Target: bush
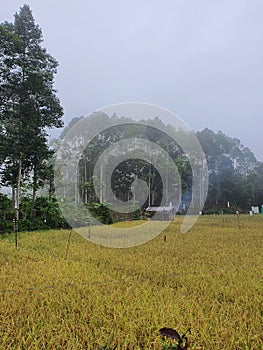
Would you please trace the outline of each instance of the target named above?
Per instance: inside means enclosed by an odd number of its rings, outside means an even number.
[[[68,224],[62,215],[58,204],[55,198],[49,199],[45,197],[40,197],[36,199],[36,205],[33,211],[32,199],[29,197],[23,197],[21,200],[20,206],[18,228],[19,231],[24,231],[43,230],[52,229],[67,228]],[[7,195],[0,194],[0,214],[1,218],[0,223],[0,233],[6,233],[13,232],[13,223],[14,211],[11,200]]]

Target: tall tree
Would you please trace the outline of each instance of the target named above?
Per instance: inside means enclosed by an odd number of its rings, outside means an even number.
[[[201,144],[206,155],[209,171],[209,189],[206,204],[207,207],[218,207],[225,208],[228,202],[233,205],[247,209],[253,203],[255,196],[255,188],[256,170],[259,169],[257,160],[252,152],[247,148],[243,146],[239,140],[235,138],[233,139],[220,131],[217,134],[207,128],[196,134]]]
[[[0,144],[3,162],[1,172],[3,184],[12,186],[15,201],[19,209],[21,184],[28,179],[33,171],[33,193],[37,190],[38,177],[44,161],[50,154],[47,142],[47,128],[62,127],[62,119],[63,111],[54,89],[54,77],[58,64],[56,60],[41,46],[43,40],[41,29],[36,25],[29,5],[24,5],[15,16],[14,24],[6,22],[0,25],[0,94],[1,140]]]

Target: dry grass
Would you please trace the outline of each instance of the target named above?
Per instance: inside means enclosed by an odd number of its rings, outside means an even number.
[[[181,218],[177,218],[163,234],[150,242],[138,247],[126,249],[109,249],[92,244],[73,232],[67,261],[65,255],[68,235],[68,231],[55,231],[26,233],[19,235],[19,250],[15,250],[13,242],[9,239],[0,240],[0,268],[1,272],[0,289],[0,349],[88,349],[97,350],[103,345],[111,349],[118,345],[117,349],[162,349],[164,343],[157,331],[164,326],[175,328],[181,333],[191,327],[190,349],[225,350],[245,349],[254,350],[263,349],[262,325],[263,313],[263,278],[262,274],[263,258],[263,216],[242,217],[240,231],[235,216],[213,216],[200,218],[192,230],[186,234],[181,234],[179,230]],[[162,241],[165,233],[168,242]]]

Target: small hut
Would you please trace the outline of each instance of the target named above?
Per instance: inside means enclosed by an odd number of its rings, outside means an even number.
[[[170,205],[171,206],[163,206],[159,207],[155,206],[150,206],[146,208],[146,211],[152,214],[153,219],[156,220],[165,221],[169,221],[173,220],[175,213],[175,207]]]

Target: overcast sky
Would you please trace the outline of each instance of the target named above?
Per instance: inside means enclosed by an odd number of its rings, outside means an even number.
[[[66,124],[74,117],[88,114],[101,107],[111,104],[136,101],[156,104],[168,109],[181,117],[194,130],[201,130],[206,127],[216,131],[221,130],[229,136],[238,138],[255,153],[259,160],[263,161],[263,107],[263,0],[257,0],[168,0],[164,1],[148,0],[77,0],[68,2],[63,0],[28,0],[36,22],[42,29],[44,41],[43,46],[60,62],[56,81],[56,88],[65,112],[64,120]],[[17,0],[0,0],[0,22],[6,21],[13,22],[13,16],[25,2]]]

